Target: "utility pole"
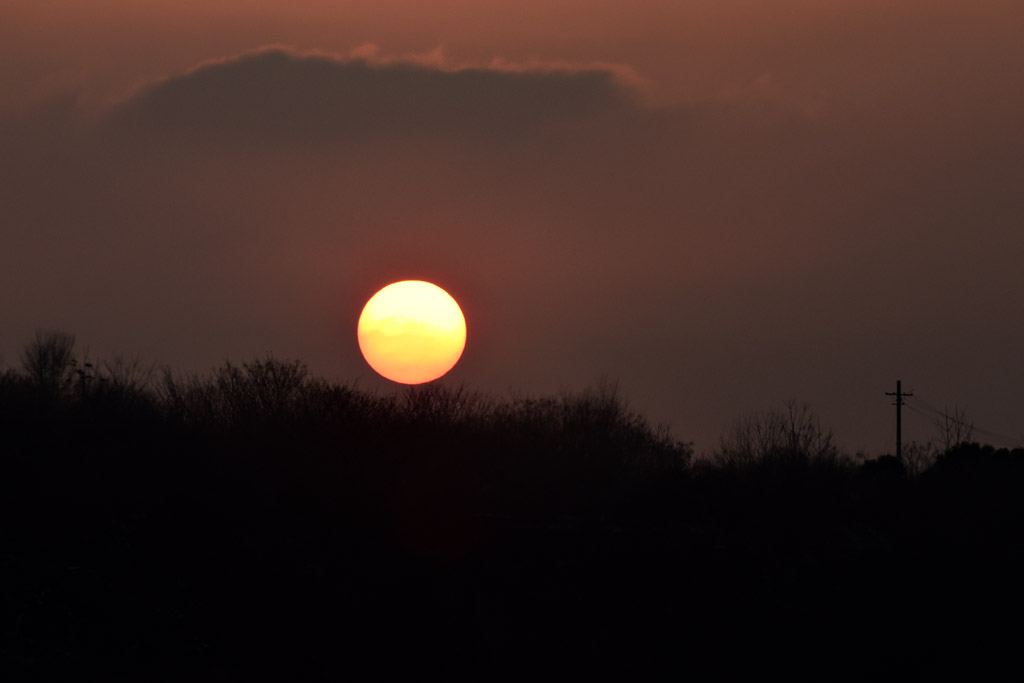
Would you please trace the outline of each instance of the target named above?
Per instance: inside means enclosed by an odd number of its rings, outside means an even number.
[[[897,461],[901,466],[903,463],[902,455],[901,416],[901,409],[904,404],[903,399],[905,397],[913,396],[913,393],[903,393],[901,389],[901,381],[897,380],[896,392],[886,392],[885,395],[895,397],[894,405],[896,406],[896,414],[897,418],[896,425],[896,455]]]

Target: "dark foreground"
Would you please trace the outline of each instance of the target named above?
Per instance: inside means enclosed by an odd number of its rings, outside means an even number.
[[[36,400],[8,386],[0,448],[0,598],[3,608],[0,660],[5,680],[240,680],[250,678],[301,680],[387,674],[556,677],[572,673],[665,673],[721,677],[778,672],[865,679],[893,672],[915,676],[959,671],[977,676],[1015,663],[1020,642],[1024,559],[1024,454],[967,446],[947,454],[919,478],[908,478],[890,459],[859,466],[787,452],[731,467],[693,464],[687,447],[656,434],[608,395],[533,403],[494,421],[471,409],[475,397],[435,390],[408,396],[404,414],[335,388],[319,398],[321,412],[252,405],[229,415],[193,395],[156,401]]]

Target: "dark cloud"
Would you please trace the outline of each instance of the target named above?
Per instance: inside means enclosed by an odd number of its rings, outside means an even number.
[[[144,88],[110,114],[109,127],[118,132],[154,134],[203,143],[271,144],[300,141],[322,143],[337,139],[348,141],[384,136],[401,139],[429,136],[505,138],[556,122],[574,121],[627,106],[628,94],[610,71],[597,69],[576,70],[554,69],[470,68],[446,69],[410,61],[373,62],[363,59],[342,60],[322,55],[298,54],[281,49],[266,49],[204,66]]]

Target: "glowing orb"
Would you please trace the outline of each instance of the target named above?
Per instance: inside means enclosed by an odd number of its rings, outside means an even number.
[[[377,373],[390,380],[406,384],[418,384],[431,381],[444,375],[458,362],[464,350],[466,338],[466,326],[464,316],[457,302],[443,289],[429,282],[408,280],[390,284],[373,295],[365,305],[359,318],[357,333],[359,346],[366,361]]]

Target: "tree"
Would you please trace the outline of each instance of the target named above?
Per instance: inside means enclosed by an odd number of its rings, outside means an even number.
[[[833,433],[831,429],[823,428],[819,418],[811,410],[809,404],[790,399],[785,404],[784,408],[757,412],[739,419],[721,438],[719,447],[714,453],[714,458],[721,464],[732,466],[771,462],[788,462],[835,461],[839,455],[837,446],[833,442]]]
[[[304,392],[312,385],[307,368],[301,361],[280,361],[270,356],[237,366],[227,362],[208,378],[196,376],[177,378],[168,370],[164,371],[159,393],[162,403],[173,413],[190,422],[218,422],[225,426],[240,427],[292,418],[301,407]]]
[[[954,404],[951,412],[948,407],[944,409],[940,417],[934,421],[941,435],[945,451],[949,451],[963,443],[969,443],[973,441],[974,433],[974,424],[966,420],[966,409]]]
[[[21,357],[22,365],[31,382],[41,390],[54,394],[61,391],[71,383],[74,359],[75,336],[61,331],[37,331],[33,340],[26,346]]]

